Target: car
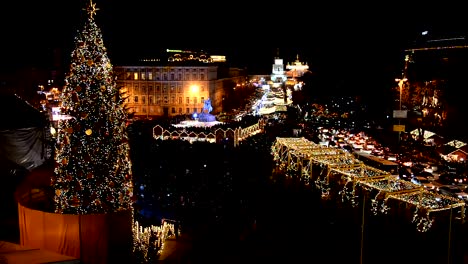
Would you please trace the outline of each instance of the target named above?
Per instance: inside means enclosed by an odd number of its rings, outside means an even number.
[[[410,181],[413,176],[410,169],[408,167],[404,166],[400,166],[398,170],[399,178],[405,180]]]
[[[416,184],[421,185],[427,190],[432,191],[439,191],[439,185],[438,185],[432,181],[425,177],[421,176],[416,176],[411,178],[411,182]]]
[[[421,171],[417,173],[415,173],[415,175],[420,176],[426,177],[427,178],[431,177],[434,178],[433,174],[429,172],[422,170],[424,171]]]
[[[444,185],[440,187],[439,188],[439,192],[442,194],[449,196],[455,197],[463,200],[466,202],[468,202],[468,193],[465,192],[457,186],[453,185]]]
[[[457,184],[458,187],[463,191],[467,191],[468,187],[468,184]]]
[[[439,181],[445,184],[468,184],[468,177],[463,175],[460,175],[456,173],[448,172],[450,173],[444,172],[439,175]]]

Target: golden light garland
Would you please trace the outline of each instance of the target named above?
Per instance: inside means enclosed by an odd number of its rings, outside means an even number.
[[[279,169],[300,170],[302,176],[312,179],[313,164],[318,167],[320,171],[314,182],[317,189],[321,190],[323,199],[330,199],[330,180],[335,180],[336,185],[343,187],[338,193],[343,201],[350,201],[354,207],[358,204],[356,193],[357,186],[370,193],[377,193],[371,200],[371,211],[375,214],[381,213],[385,214],[389,211],[388,200],[392,199],[412,205],[416,208],[413,219],[418,231],[425,232],[429,230],[434,220],[431,213],[459,208],[460,218],[465,219],[465,204],[463,200],[427,191],[419,185],[399,179],[388,172],[366,165],[349,153],[336,148],[323,146],[309,141],[304,138],[277,138],[271,149],[271,154]],[[336,175],[339,177],[331,177]]]
[[[138,221],[135,221],[132,228],[133,234],[133,253],[135,260],[139,263],[155,263],[163,251],[166,240],[175,236],[175,229],[174,225],[166,221],[160,226],[153,225],[146,227],[141,226]]]

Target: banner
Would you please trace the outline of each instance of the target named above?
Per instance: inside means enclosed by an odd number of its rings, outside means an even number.
[[[393,110],[393,118],[407,118],[407,110]]]
[[[405,132],[405,125],[393,125],[393,131],[400,132]]]

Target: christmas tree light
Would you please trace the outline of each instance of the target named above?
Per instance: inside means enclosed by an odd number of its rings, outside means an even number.
[[[127,112],[124,106],[123,95],[117,87],[112,65],[107,55],[101,32],[94,19],[97,9],[91,0],[86,11],[88,16],[84,26],[75,38],[75,47],[71,55],[71,63],[68,74],[65,78],[65,84],[61,97],[61,112],[71,118],[60,121],[58,125],[57,143],[55,159],[56,164],[52,181],[55,192],[55,213],[85,214],[115,212],[130,209],[133,205],[133,187],[128,137],[126,128]]]

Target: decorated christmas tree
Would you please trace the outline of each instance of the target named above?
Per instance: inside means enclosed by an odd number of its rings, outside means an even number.
[[[55,212],[66,214],[95,214],[122,211],[133,208],[133,187],[127,130],[126,131],[127,112],[124,105],[124,96],[117,86],[112,65],[103,42],[102,34],[94,19],[97,9],[95,5],[91,0],[87,8],[87,19],[82,30],[78,32],[75,38],[75,47],[71,54],[71,59],[69,71],[65,78],[65,84],[61,97],[61,112],[70,118],[59,121],[58,127],[54,174],[52,178],[52,182],[55,192]]]

